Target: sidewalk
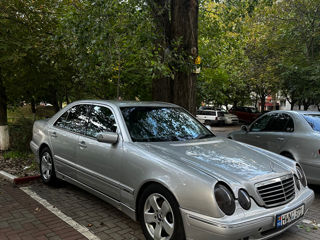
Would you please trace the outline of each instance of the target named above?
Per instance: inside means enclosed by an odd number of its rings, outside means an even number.
[[[3,240],[38,240],[42,239],[55,240],[85,240],[85,237],[45,208],[26,194],[20,189],[5,181],[0,178],[0,239]]]

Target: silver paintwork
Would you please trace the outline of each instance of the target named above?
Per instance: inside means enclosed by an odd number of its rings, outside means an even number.
[[[118,142],[119,137],[118,133],[109,132],[105,132],[105,133],[98,134],[97,139],[97,141],[101,142],[114,144]]]
[[[214,137],[209,139],[193,140],[182,142],[132,142],[121,113],[119,107],[124,106],[156,106],[179,107],[172,104],[153,102],[127,102],[86,100],[72,103],[59,112],[47,121],[36,121],[33,130],[33,138],[29,146],[39,158],[39,150],[46,145],[51,149],[55,166],[56,176],[85,189],[113,205],[136,220],[136,209],[139,194],[149,182],[160,184],[171,192],[179,204],[185,231],[187,239],[229,239],[249,237],[253,239],[264,239],[278,234],[286,229],[264,235],[260,232],[275,228],[275,216],[293,209],[303,204],[307,210],[314,199],[314,192],[307,187],[301,186],[301,190],[296,189],[295,198],[286,204],[272,208],[266,208],[263,202],[257,193],[255,184],[290,174],[296,174],[296,163],[276,154],[245,144],[227,139]],[[53,126],[54,122],[68,109],[79,104],[93,104],[109,107],[115,116],[119,138],[117,144],[111,144],[99,142],[95,139],[66,131]],[[225,182],[232,190],[237,199],[238,189],[245,189],[251,197],[252,206],[248,211],[243,210],[236,199],[236,212],[231,216],[226,216],[218,207],[213,192],[215,184],[221,181]]]
[[[292,117],[294,124],[294,132],[251,132],[250,128],[259,118],[250,125],[248,127],[248,132],[243,130],[231,132],[228,137],[238,141],[253,145],[280,154],[289,153],[293,156],[294,160],[300,163],[304,170],[309,183],[320,184],[320,155],[319,151],[320,147],[320,133],[313,130],[301,114],[320,114],[319,112],[289,111],[273,111],[266,114],[279,113],[285,113]]]

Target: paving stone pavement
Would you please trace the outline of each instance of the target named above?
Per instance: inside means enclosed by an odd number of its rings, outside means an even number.
[[[60,183],[57,187],[46,186],[40,182],[34,182],[30,187],[30,189],[59,209],[65,214],[80,224],[86,227],[102,240],[140,240],[145,239],[142,233],[139,223],[135,222],[117,209],[107,203],[85,191],[65,182]]]
[[[0,179],[0,240],[40,240],[44,239],[53,240],[85,240],[86,238],[70,226],[27,195],[18,188],[13,186],[12,184]]]
[[[139,224],[133,221],[124,214],[112,206],[96,197],[70,184],[63,182],[58,187],[49,187],[37,181],[27,185],[30,189],[75,221],[86,227],[93,233],[102,240],[144,240]],[[30,232],[38,227],[40,233],[44,227],[50,228],[50,223],[44,215],[48,214],[42,207],[38,214],[34,209],[40,206],[35,203],[29,204],[28,196],[20,192],[17,196],[21,200],[14,200],[15,196],[8,190],[9,187],[13,189],[12,191],[19,191],[18,189],[11,186],[12,185],[3,187],[0,183],[0,239],[7,239],[1,237],[8,233],[8,225],[13,225],[9,228],[11,232],[18,234],[23,232],[16,223],[20,221],[23,227],[23,223],[30,221],[33,225],[29,232],[25,232],[25,237],[19,239],[36,239],[38,238],[26,238]],[[314,230],[310,224],[299,223],[295,225],[281,235],[274,238],[271,240],[300,240],[304,239],[311,240],[320,240],[320,230]],[[316,194],[316,199],[304,218],[320,223],[320,188],[317,186],[312,186]],[[39,239],[68,239],[59,237],[59,232],[45,232],[45,236]],[[25,220],[19,220],[23,214]],[[56,223],[53,224],[57,230]],[[10,217],[8,217],[8,212],[10,212]],[[11,194],[6,195],[7,191]],[[18,239],[20,238],[9,238],[12,239]]]

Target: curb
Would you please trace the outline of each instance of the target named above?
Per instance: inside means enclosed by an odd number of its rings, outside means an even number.
[[[40,179],[40,175],[36,175],[38,176],[29,176],[16,178],[12,181],[16,184],[21,184],[26,183],[30,181],[37,180],[35,179]]]
[[[12,183],[14,183],[14,179],[18,177],[16,176],[15,176],[6,172],[1,170],[0,173],[0,177],[1,177],[7,180]]]
[[[38,179],[40,178],[40,175],[34,176],[18,177],[16,176],[1,170],[0,173],[0,177],[5,179],[10,182],[14,184],[21,184]]]

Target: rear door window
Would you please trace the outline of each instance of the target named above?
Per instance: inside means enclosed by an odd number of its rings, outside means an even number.
[[[57,120],[54,125],[55,126],[65,129],[69,131],[81,134],[84,134],[86,130],[86,126],[88,121],[88,114],[90,110],[91,106],[90,105],[86,105],[82,104],[84,105],[79,105],[75,106],[70,109]]]
[[[288,120],[284,115],[285,114],[273,113],[275,114],[271,114],[271,118],[267,126],[264,131],[276,132],[280,132],[284,131],[286,125]]]

